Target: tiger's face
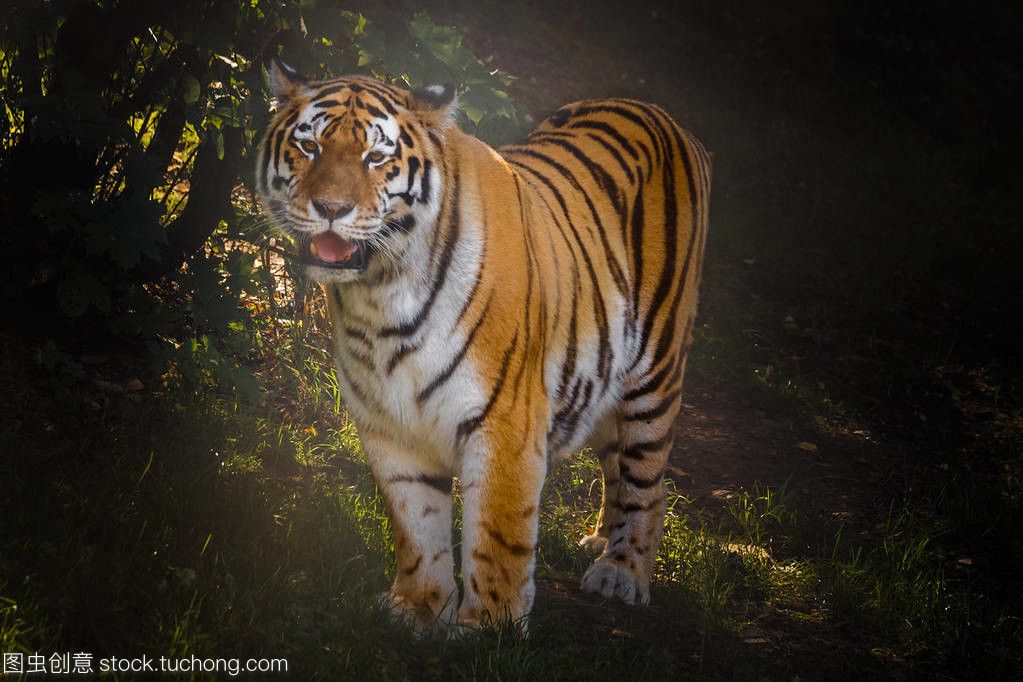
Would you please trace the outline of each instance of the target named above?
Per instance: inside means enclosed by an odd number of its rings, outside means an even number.
[[[399,268],[411,232],[434,213],[440,202],[442,172],[437,163],[444,131],[454,117],[454,88],[434,85],[411,93],[371,79],[355,77],[309,83],[281,62],[273,62],[269,80],[280,107],[261,145],[257,168],[257,186],[262,204],[277,224],[297,241],[298,257],[312,279],[327,282],[344,282],[360,279],[369,268]]]

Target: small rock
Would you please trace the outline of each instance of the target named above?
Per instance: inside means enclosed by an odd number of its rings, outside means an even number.
[[[93,384],[98,388],[104,391],[114,393],[123,393],[125,388],[115,383],[101,379],[95,378],[97,379],[93,379]]]

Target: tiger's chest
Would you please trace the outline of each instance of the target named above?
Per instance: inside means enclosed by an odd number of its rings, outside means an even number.
[[[454,469],[458,456],[457,427],[485,404],[485,389],[471,357],[461,352],[464,341],[461,329],[457,325],[445,323],[453,305],[442,299],[431,311],[432,323],[413,330],[397,325],[373,306],[363,305],[356,299],[344,307],[332,306],[338,379],[349,411],[360,429],[368,429],[404,444]]]

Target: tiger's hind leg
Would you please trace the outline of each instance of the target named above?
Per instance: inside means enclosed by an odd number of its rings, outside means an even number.
[[[618,478],[614,486],[605,486],[605,510],[600,520],[607,524],[606,546],[582,578],[582,589],[609,597],[617,597],[630,604],[649,604],[649,583],[662,536],[665,507],[663,476],[673,441],[674,425],[681,406],[681,370],[676,381],[669,381],[657,390],[636,395],[623,401],[619,427],[619,448],[607,461],[617,460]],[[675,365],[685,365],[681,358]],[[605,481],[609,474],[605,468]]]

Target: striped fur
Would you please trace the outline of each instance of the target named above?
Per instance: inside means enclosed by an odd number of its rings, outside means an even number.
[[[693,326],[708,217],[710,161],[702,145],[655,105],[621,99],[585,101],[566,106],[539,125],[524,143],[494,150],[450,124],[455,106],[449,90],[434,88],[413,94],[363,77],[307,83],[277,67],[273,77],[283,103],[262,144],[256,179],[264,205],[301,244],[328,228],[371,249],[367,268],[358,271],[309,266],[327,292],[335,333],[335,352],[340,383],[392,521],[397,561],[390,602],[423,627],[526,616],[532,607],[539,499],[549,460],[590,444],[605,474],[599,525],[584,541],[600,553],[581,581],[583,589],[634,603],[648,603],[650,576],[662,533],[664,509],[663,474],[680,405],[687,347]],[[463,496],[461,567],[463,593],[458,605],[450,534],[452,477],[458,478]],[[355,202],[349,222],[319,220],[309,203],[319,199]],[[388,158],[376,167],[364,162],[370,149],[386,149]],[[321,150],[311,157],[297,143],[314,138]]]

